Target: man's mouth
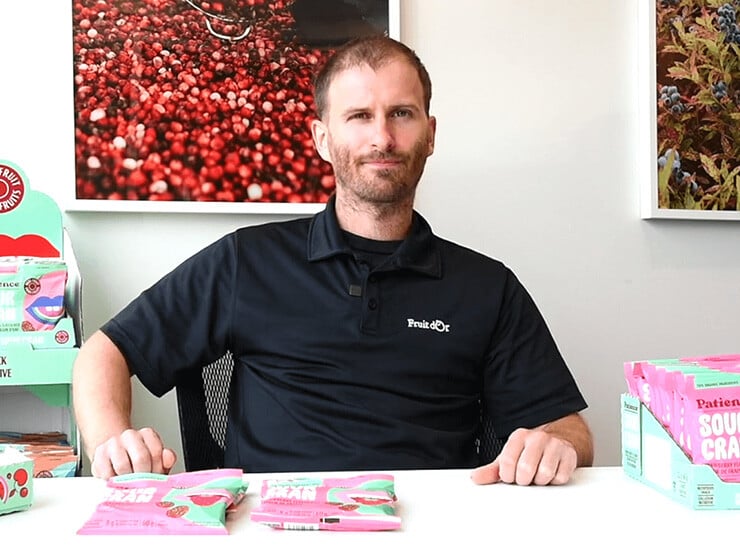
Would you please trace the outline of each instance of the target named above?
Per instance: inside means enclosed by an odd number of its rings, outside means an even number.
[[[396,158],[375,158],[371,159],[364,159],[362,162],[363,164],[375,167],[382,168],[394,167],[402,164],[404,160]]]

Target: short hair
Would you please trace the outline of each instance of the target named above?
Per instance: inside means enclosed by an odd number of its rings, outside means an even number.
[[[401,58],[411,64],[416,71],[422,86],[424,98],[424,107],[427,117],[429,114],[432,90],[430,77],[425,67],[415,52],[403,43],[383,35],[372,35],[351,40],[338,48],[328,59],[314,77],[314,103],[318,117],[322,119],[328,108],[328,89],[336,75],[348,69],[366,64],[375,70],[394,59]]]

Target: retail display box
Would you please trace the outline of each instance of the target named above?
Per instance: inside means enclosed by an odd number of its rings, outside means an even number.
[[[25,510],[31,507],[33,499],[33,461],[20,452],[11,448],[7,449],[0,449],[0,515]]]
[[[3,274],[0,280],[0,393],[0,436],[12,444],[14,435],[29,433],[66,433],[68,445],[75,449],[76,461],[59,465],[52,471],[43,468],[43,476],[74,476],[81,468],[79,437],[71,406],[72,367],[82,339],[81,304],[81,278],[69,237],[63,226],[62,213],[54,200],[44,193],[31,189],[30,181],[20,167],[9,161],[0,160],[0,268]],[[14,272],[13,265],[19,269],[25,261],[33,259],[63,262],[67,275],[62,299],[59,292],[47,293],[42,276],[25,278]],[[51,317],[57,319],[53,326],[37,327],[36,320],[49,322]],[[64,314],[57,318],[53,314],[60,306],[60,299]],[[21,328],[12,328],[16,321],[21,323]],[[26,318],[25,312],[34,314]]]
[[[621,426],[622,466],[628,475],[684,505],[696,510],[717,510],[740,509],[740,483],[722,481],[710,466],[693,463],[662,425],[642,402],[637,397],[624,393],[621,397]]]

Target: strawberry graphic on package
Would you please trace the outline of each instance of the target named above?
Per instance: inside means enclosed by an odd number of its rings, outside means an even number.
[[[99,535],[170,534],[225,535],[229,533],[225,523],[227,514],[238,505],[248,488],[241,469],[213,469],[169,475],[142,473],[116,476],[108,480],[105,495],[93,514],[77,533],[83,535],[95,534]]]

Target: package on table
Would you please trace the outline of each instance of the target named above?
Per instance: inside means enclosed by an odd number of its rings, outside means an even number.
[[[2,448],[0,452],[0,515],[25,510],[31,507],[33,499],[33,460],[22,453],[12,448]]]

